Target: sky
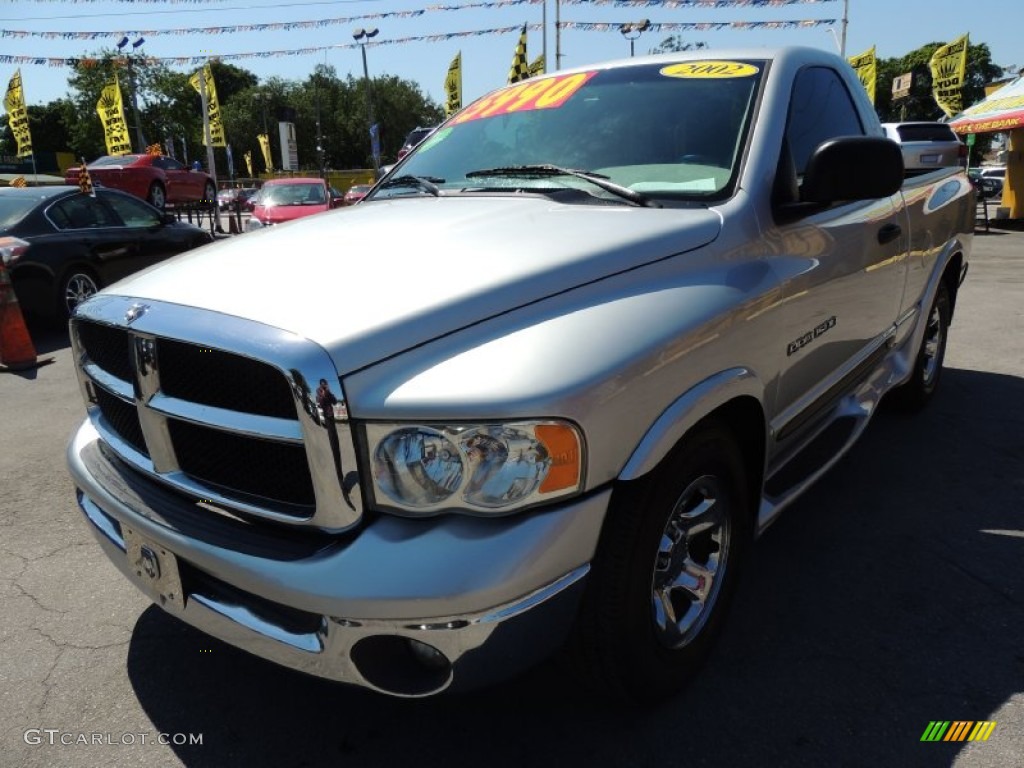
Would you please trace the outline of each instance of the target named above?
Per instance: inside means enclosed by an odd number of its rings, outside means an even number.
[[[20,67],[27,104],[43,104],[66,94],[69,69],[46,60],[85,56],[116,45],[123,35],[144,31],[140,54],[158,58],[218,56],[263,78],[276,76],[300,81],[322,62],[335,68],[339,76],[362,77],[362,60],[351,35],[357,28],[376,28],[380,31],[366,51],[370,77],[393,75],[418,83],[425,94],[443,104],[443,85],[450,60],[461,50],[463,66],[463,105],[505,83],[522,23],[538,25],[528,33],[528,58],[532,60],[545,50],[541,26],[546,10],[548,71],[555,69],[555,0],[448,0],[0,0],[0,88]],[[665,0],[594,0],[584,3],[562,0],[556,11],[563,22],[616,24],[606,32],[564,28],[560,35],[561,69],[629,56],[629,45],[616,25],[645,19],[658,23],[754,22],[749,28],[644,32],[635,43],[637,55],[644,54],[671,34],[716,48],[802,45],[837,51],[847,5],[846,56],[856,55],[876,45],[879,58],[897,57],[932,41],[950,41],[968,32],[972,43],[988,43],[995,65],[1024,67],[1024,3],[1019,0],[973,0],[969,4],[947,0],[723,0],[740,7],[706,7],[710,0],[676,0],[677,8],[667,7]],[[326,22],[316,28],[201,32],[216,27],[305,22]],[[412,37],[441,36],[516,26],[515,31],[426,41],[387,42]],[[63,33],[103,32],[97,39],[73,39],[23,35],[28,32]],[[762,21],[819,21],[817,27],[766,29]],[[170,64],[179,71],[194,71],[199,64]],[[33,57],[33,61],[11,62],[3,57]],[[260,57],[232,59],[229,54],[256,54]],[[382,18],[356,19],[370,14],[392,14]]]

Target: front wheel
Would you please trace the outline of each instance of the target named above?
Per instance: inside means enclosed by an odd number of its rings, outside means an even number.
[[[148,202],[160,211],[164,210],[166,203],[166,194],[162,185],[158,182],[153,182],[149,189],[147,197]]]
[[[933,303],[925,320],[925,330],[915,363],[914,369],[910,379],[893,392],[895,404],[906,410],[916,410],[925,406],[937,390],[942,371],[951,317],[951,303],[949,291],[944,282],[940,282]]]
[[[737,583],[740,564],[751,536],[753,519],[743,458],[731,433],[719,425],[708,425],[686,439],[647,480],[616,492],[592,569],[575,631],[574,651],[586,677],[600,689],[632,704],[657,700],[678,691],[700,667],[720,629]]]

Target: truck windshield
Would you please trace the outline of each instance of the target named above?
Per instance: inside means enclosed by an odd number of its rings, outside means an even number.
[[[541,166],[585,171],[649,198],[709,199],[722,197],[733,183],[765,62],[761,61],[693,61],[673,63],[664,61],[660,63],[537,77],[488,94],[457,114],[410,154],[394,175],[429,179],[442,194],[479,191],[550,191],[570,187],[610,201],[623,198],[571,174],[536,173]],[[373,194],[378,198],[427,194],[420,185],[402,184],[383,186]]]

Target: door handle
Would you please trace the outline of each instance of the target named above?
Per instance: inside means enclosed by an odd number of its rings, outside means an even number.
[[[881,227],[877,236],[879,244],[884,245],[900,237],[902,233],[901,227],[896,224],[890,223]]]

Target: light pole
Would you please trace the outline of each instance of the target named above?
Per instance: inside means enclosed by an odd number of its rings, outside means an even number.
[[[269,139],[267,112],[267,106],[270,98],[268,94],[262,93],[257,93],[256,96],[257,101],[260,105],[261,110],[264,133]]]
[[[379,168],[379,140],[375,142],[374,116],[373,107],[372,88],[368,73],[368,68],[366,54],[366,44],[380,32],[377,28],[365,29],[360,29],[353,31],[353,37],[360,46],[366,86],[368,125],[371,142],[371,152],[374,164],[374,173],[375,177]]]
[[[629,41],[630,47],[630,58],[634,57],[635,53],[635,42],[641,35],[645,31],[650,27],[650,22],[647,18],[639,22],[627,23],[620,26],[620,33]]]
[[[136,131],[137,152],[145,152],[147,145],[142,129],[138,111],[137,96],[137,89],[133,65],[133,59],[130,53],[123,53],[124,47],[129,43],[129,38],[125,35],[117,45],[117,49],[122,52],[126,60],[128,69],[129,79],[129,83],[131,87],[131,102]],[[145,42],[144,38],[140,37],[132,43],[132,50],[136,50]]]
[[[322,134],[321,113],[320,82],[320,72],[315,72],[313,76],[315,78],[314,82],[314,86],[316,117],[316,147],[318,167],[321,179],[326,177],[324,143]]]

